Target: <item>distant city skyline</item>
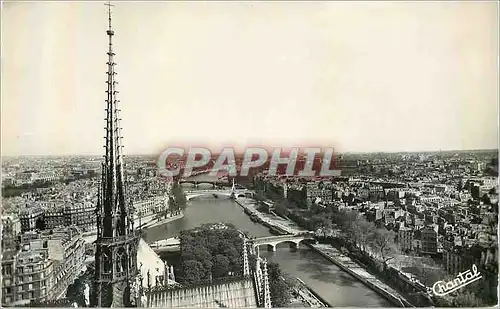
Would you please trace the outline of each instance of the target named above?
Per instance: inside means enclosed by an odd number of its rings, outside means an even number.
[[[425,2],[401,3],[365,2],[316,2],[312,3],[256,2],[244,3],[116,2],[114,9],[115,46],[125,154],[158,154],[171,145],[211,146],[215,148],[232,144],[239,148],[249,145],[290,147],[305,145],[335,147],[340,152],[397,152],[482,149],[498,149],[498,4],[494,2]],[[99,155],[103,154],[105,81],[107,37],[106,7],[100,2],[67,3],[59,2],[4,2],[2,13],[2,155]]]

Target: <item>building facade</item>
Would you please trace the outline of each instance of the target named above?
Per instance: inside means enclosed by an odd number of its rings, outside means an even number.
[[[39,203],[43,206],[27,207],[20,210],[19,215],[21,226],[21,232],[24,233],[29,231],[48,229],[52,229],[63,226],[77,226],[83,231],[88,231],[95,230],[96,226],[95,204],[87,201],[69,200],[71,201],[60,201],[48,203]]]
[[[149,216],[160,213],[168,208],[168,204],[169,200],[168,196],[164,195],[159,195],[157,196],[153,196],[142,199],[138,199],[134,201],[133,206],[135,210],[135,214],[139,217],[144,217]]]
[[[426,254],[436,254],[437,252],[437,234],[435,230],[430,227],[426,227],[422,229],[421,228],[420,234],[421,238],[421,253]]]
[[[401,250],[404,251],[409,251],[413,250],[413,230],[412,228],[401,226],[398,232],[398,242]]]
[[[315,181],[306,183],[306,197],[308,205],[318,202],[325,204],[329,204],[333,202],[333,190],[331,182],[321,181]]]
[[[12,250],[4,252],[2,260],[2,276],[3,280],[2,291],[2,306],[8,306],[26,305],[32,302],[45,302],[59,298],[73,281],[80,273],[83,268],[85,260],[85,242],[78,228],[74,227],[67,228],[63,227],[52,231],[52,233],[45,232],[41,233],[29,232],[22,235],[19,250]]]
[[[21,228],[21,233],[23,233],[36,230],[40,225],[41,221],[42,223],[44,218],[44,211],[42,208],[38,207],[33,207],[35,208],[24,208],[19,211],[19,217]]]

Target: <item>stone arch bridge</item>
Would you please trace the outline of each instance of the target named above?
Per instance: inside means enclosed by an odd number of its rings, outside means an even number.
[[[264,237],[257,238],[250,240],[252,252],[255,252],[258,247],[261,246],[266,245],[269,251],[276,252],[276,245],[283,243],[290,243],[290,247],[294,249],[298,248],[298,247],[302,241],[315,241],[314,236],[308,233],[303,234],[289,235],[284,235]]]
[[[185,191],[186,199],[189,200],[199,197],[207,197],[211,196],[224,197],[230,198],[233,194],[234,192],[234,197],[236,198],[249,197],[249,198],[253,197],[253,192],[250,191],[245,189],[243,190],[239,190],[217,189],[208,189],[206,190],[199,190]]]
[[[213,185],[212,186],[214,189],[218,187],[227,187],[232,185],[227,181],[220,181],[222,180],[216,181],[212,181],[206,180],[208,181],[187,180],[181,180],[180,179],[179,184],[192,184],[195,188],[199,188],[197,187],[201,184]]]
[[[314,235],[307,233],[291,235],[293,234],[285,235],[264,237],[249,239],[247,238],[248,243],[250,246],[251,252],[255,254],[256,249],[260,246],[268,245],[268,250],[275,252],[277,244],[286,243],[290,243],[290,248],[297,248],[299,244],[303,241],[315,241]],[[150,243],[150,246],[157,252],[172,250],[180,250],[180,241],[179,237],[175,237]]]

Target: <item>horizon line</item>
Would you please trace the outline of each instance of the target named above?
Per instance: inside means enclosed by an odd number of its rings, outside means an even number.
[[[485,152],[494,151],[499,152],[499,148],[478,148],[474,149],[447,149],[425,150],[415,150],[381,151],[353,151],[335,152],[338,154],[387,154],[410,153],[429,153],[452,152],[475,152],[480,151]],[[103,154],[43,154],[21,154],[17,155],[2,155],[1,158],[20,157],[100,157],[105,155]],[[132,154],[122,154],[126,157],[137,156],[156,156],[156,154],[144,154],[138,153]],[[243,151],[236,151],[237,154],[245,152]],[[270,147],[273,148],[279,148],[277,147]]]

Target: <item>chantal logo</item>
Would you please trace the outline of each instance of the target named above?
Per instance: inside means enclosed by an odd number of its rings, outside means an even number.
[[[438,296],[444,296],[451,293],[472,283],[482,278],[481,274],[477,269],[476,265],[472,265],[472,270],[468,270],[462,273],[459,273],[456,278],[452,280],[447,282],[439,281],[434,284],[432,288],[433,293]]]
[[[291,148],[284,154],[283,148],[274,148],[270,151],[264,148],[256,147],[246,149],[237,161],[234,149],[230,147],[223,148],[221,152],[214,156],[209,149],[200,147],[194,147],[185,149],[172,147],[164,151],[158,159],[157,164],[160,174],[164,177],[170,178],[178,176],[187,177],[191,176],[195,172],[203,170],[214,176],[221,172],[226,171],[228,175],[232,177],[238,176],[248,176],[250,168],[266,167],[269,176],[277,175],[300,176],[318,176],[323,177],[336,176],[340,176],[341,170],[331,169],[333,161],[333,148],[317,148],[312,147],[304,148]]]

